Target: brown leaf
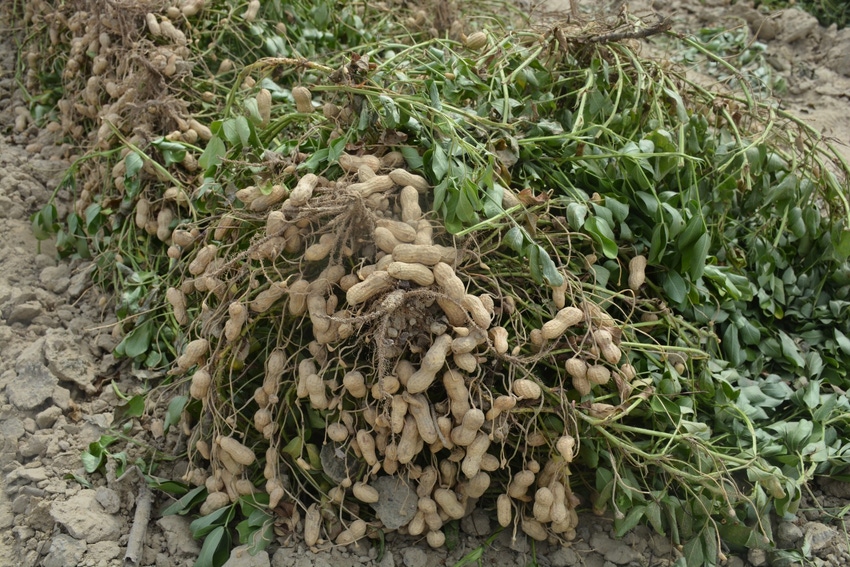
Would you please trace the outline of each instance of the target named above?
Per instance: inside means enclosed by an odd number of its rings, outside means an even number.
[[[526,205],[537,205],[545,203],[549,200],[549,195],[545,193],[540,193],[535,196],[530,188],[525,188],[519,192],[517,196],[520,201],[521,202]]]

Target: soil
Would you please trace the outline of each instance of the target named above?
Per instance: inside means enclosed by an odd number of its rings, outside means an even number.
[[[26,106],[15,80],[15,47],[9,21],[0,25],[0,169],[0,375],[0,566],[123,566],[137,503],[146,491],[132,471],[118,479],[111,468],[104,474],[86,475],[79,454],[108,431],[120,399],[111,383],[127,395],[141,390],[141,381],[112,358],[114,318],[104,306],[110,303],[90,283],[91,263],[58,261],[52,243],[35,240],[28,217],[46,203],[67,169],[72,148],[55,143],[50,132],[33,127],[15,130],[15,108]],[[273,547],[251,558],[241,549],[234,550],[229,566],[408,566],[452,565],[483,545],[482,564],[508,567],[523,565],[559,566],[672,565],[681,554],[666,538],[639,527],[622,539],[613,538],[611,517],[582,517],[577,539],[569,548],[550,548],[503,531],[491,544],[485,541],[495,524],[485,514],[475,514],[462,522],[459,545],[452,552],[432,550],[408,538],[390,536],[380,560],[377,546],[368,544],[312,554],[299,544]],[[692,32],[702,26],[748,26],[768,47],[768,62],[787,79],[788,91],[778,103],[820,130],[850,160],[850,30],[822,29],[814,18],[791,8],[766,17],[746,3],[731,5],[725,0],[685,0],[628,5],[633,14],[652,9],[673,17],[675,31]],[[809,549],[815,565],[836,567],[850,565],[846,526],[835,514],[850,509],[850,485],[826,480],[813,486],[796,518],[776,525],[777,545],[790,550]],[[139,558],[139,565],[163,567],[192,565],[200,549],[188,530],[189,519],[179,516],[162,517],[157,513],[165,499],[156,500]],[[733,567],[794,564],[756,549],[741,557],[728,553],[725,564]],[[646,51],[670,58],[663,44],[655,44]],[[568,0],[551,0],[549,8],[568,8]],[[59,208],[71,202],[71,195],[58,193]],[[142,436],[141,428],[125,433]]]

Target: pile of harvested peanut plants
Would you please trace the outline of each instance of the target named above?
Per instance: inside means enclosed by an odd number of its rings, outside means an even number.
[[[479,504],[496,507],[499,525],[519,528],[534,539],[574,539],[578,499],[570,491],[570,465],[577,450],[575,411],[612,418],[625,407],[593,402],[577,410],[569,400],[614,389],[615,402],[626,404],[640,393],[632,391],[637,372],[619,348],[624,326],[579,291],[578,274],[563,271],[561,284],[540,295],[523,296],[521,305],[506,283],[482,271],[489,253],[456,247],[438,223],[424,215],[433,190],[426,179],[403,168],[404,157],[396,151],[381,156],[340,154],[339,165],[346,175],[332,181],[308,172],[296,179],[284,177],[266,193],[252,185],[235,192],[244,208],[222,216],[202,233],[199,226],[179,225],[171,237],[187,273],[181,284],[166,291],[177,321],[194,337],[177,360],[175,372],[191,374],[190,395],[204,406],[190,443],[197,467],[188,477],[209,491],[200,513],[207,514],[259,489],[268,493],[270,508],[290,511],[310,547],[326,540],[346,545],[381,527],[424,536],[432,547],[444,545],[443,523],[463,518]],[[637,293],[644,281],[644,257],[632,260],[628,291]],[[297,506],[278,506],[312,493],[316,500],[302,513]],[[253,465],[262,464],[264,483],[257,488],[251,480]],[[400,509],[386,504],[397,493],[408,494]],[[187,304],[202,306],[197,319],[187,316]],[[546,380],[534,372],[536,364],[549,367]]]
[[[424,537],[431,546],[451,545],[460,518],[482,509],[514,534],[565,544],[575,537],[579,509],[610,514],[620,535],[643,520],[681,545],[689,565],[716,565],[723,544],[765,548],[772,540],[767,514],[794,514],[805,482],[815,474],[839,474],[850,465],[847,428],[850,355],[850,240],[846,177],[850,169],[811,129],[744,92],[740,97],[708,93],[615,40],[663,33],[665,24],[635,20],[533,29],[511,27],[477,5],[410,11],[388,2],[370,5],[314,3],[260,6],[255,0],[246,5],[227,2],[139,3],[136,11],[49,15],[49,2],[27,4],[27,21],[66,59],[56,128],[80,139],[75,116],[101,119],[75,172],[82,182],[58,243],[64,253],[97,254],[98,282],[117,289],[117,354],[159,375],[141,424],[181,422],[191,464],[173,512],[201,509],[192,531],[205,539],[202,565],[222,563],[237,512],[245,517],[235,531],[255,548],[300,536],[312,547],[343,545],[393,531]],[[44,233],[60,229],[53,203],[33,218]]]

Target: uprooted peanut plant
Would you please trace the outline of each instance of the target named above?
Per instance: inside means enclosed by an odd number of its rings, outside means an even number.
[[[91,149],[73,171],[82,184],[58,242],[65,253],[96,254],[101,284],[117,286],[119,354],[157,373],[142,421],[164,414],[167,424],[181,423],[191,465],[172,511],[201,510],[192,528],[205,542],[200,563],[219,564],[239,511],[238,537],[256,547],[301,536],[310,547],[344,545],[396,529],[442,547],[456,522],[476,508],[495,513],[500,526],[542,541],[570,542],[581,510],[612,514],[619,534],[644,521],[682,544],[689,565],[715,564],[725,546],[770,547],[770,514],[793,515],[805,484],[815,474],[840,475],[847,467],[850,247],[847,166],[815,132],[744,90],[740,96],[708,92],[661,65],[638,57],[632,41],[666,31],[666,22],[619,18],[535,29],[504,5],[468,7],[438,1],[430,12],[388,3],[244,5],[224,1],[175,5],[151,1],[130,12],[50,12],[49,2],[27,4],[27,20],[37,37],[65,56],[56,115],[44,115]],[[33,219],[44,232],[60,229],[51,204]],[[76,124],[101,119],[87,140]],[[33,90],[39,86],[37,54],[29,63]],[[710,57],[697,41],[669,36]]]

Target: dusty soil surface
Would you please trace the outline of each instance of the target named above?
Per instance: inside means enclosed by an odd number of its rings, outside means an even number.
[[[114,380],[125,394],[140,390],[143,384],[109,354],[114,345],[107,299],[91,286],[88,263],[58,261],[50,242],[39,243],[32,234],[28,217],[46,203],[67,169],[70,149],[54,143],[49,132],[32,127],[22,132],[14,131],[14,108],[25,104],[15,82],[15,51],[9,22],[0,23],[0,147],[0,345],[0,566],[125,566],[124,557],[141,487],[134,473],[117,479],[110,469],[106,474],[85,475],[80,458],[81,451],[109,430],[119,399],[111,385]],[[358,547],[312,554],[299,545],[276,545],[254,557],[236,550],[229,566],[408,566],[452,565],[483,545],[482,564],[508,567],[522,565],[561,566],[672,565],[680,553],[667,539],[640,528],[620,540],[612,538],[610,518],[583,517],[577,540],[568,548],[534,547],[523,537],[504,532],[491,544],[484,543],[496,523],[482,513],[462,521],[459,546],[453,552],[433,551],[407,538],[389,538],[386,551],[379,561],[377,547],[362,542]],[[744,2],[731,6],[724,0],[687,1],[636,5],[632,10],[656,9],[674,17],[674,29],[687,33],[705,25],[748,26],[768,44],[769,62],[785,77],[790,88],[780,103],[832,137],[850,160],[850,32],[821,29],[813,18],[793,9],[766,18]],[[826,481],[813,487],[795,521],[777,524],[777,544],[786,549],[810,548],[815,565],[838,567],[850,564],[845,525],[835,516],[850,503],[850,485]],[[189,520],[178,516],[162,517],[156,512],[166,501],[161,498],[155,502],[140,556],[140,565],[163,567],[192,565],[200,548],[187,529]],[[729,553],[726,566],[787,565],[758,550],[740,558]],[[71,202],[71,196],[59,192],[59,204]],[[551,5],[565,7],[565,0],[553,0]],[[144,434],[140,428],[127,432],[131,436]],[[663,54],[663,44],[650,49]],[[73,475],[87,479],[88,487]]]

